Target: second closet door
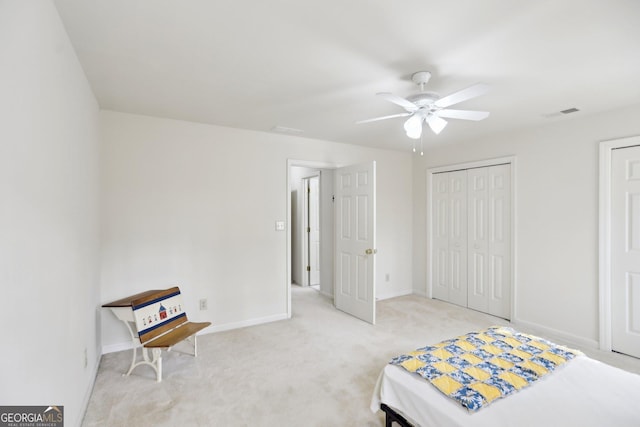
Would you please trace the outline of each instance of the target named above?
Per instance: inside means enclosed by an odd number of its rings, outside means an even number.
[[[467,307],[505,318],[510,318],[511,262],[510,258],[511,250],[510,246],[511,238],[510,165],[499,165],[482,168],[467,170],[468,186],[468,233],[467,248],[468,259],[467,270],[468,284]]]

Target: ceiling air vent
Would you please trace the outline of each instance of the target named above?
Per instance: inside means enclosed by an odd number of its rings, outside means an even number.
[[[559,112],[566,115],[567,114],[574,113],[580,111],[578,108],[573,107],[573,108],[566,109]]]
[[[278,125],[271,128],[271,131],[274,132],[288,134],[300,134],[304,132],[303,130],[295,128],[287,127]]]
[[[560,116],[569,114],[574,113],[580,111],[578,108],[573,107],[567,109],[556,112],[545,114],[543,114],[543,117],[548,118],[558,117]]]

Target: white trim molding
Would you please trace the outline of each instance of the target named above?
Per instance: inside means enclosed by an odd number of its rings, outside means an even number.
[[[512,319],[511,324],[519,330],[548,338],[554,341],[568,346],[581,348],[582,349],[598,349],[598,341],[582,337],[551,328],[539,324],[516,319]]]
[[[612,151],[616,149],[640,145],[640,136],[635,136],[624,138],[600,142],[599,155],[599,309],[600,313],[599,326],[599,345],[601,350],[612,351],[611,328],[611,261],[610,257],[611,247],[611,164]]]

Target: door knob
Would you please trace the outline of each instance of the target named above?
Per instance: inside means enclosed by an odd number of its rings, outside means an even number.
[[[366,249],[365,253],[368,255],[375,254],[377,253],[377,249]]]

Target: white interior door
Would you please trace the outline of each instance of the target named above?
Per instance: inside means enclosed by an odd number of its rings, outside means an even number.
[[[375,161],[365,164],[349,166],[337,169],[335,173],[335,284],[334,301],[336,308],[375,325],[375,277],[376,227],[375,202],[376,184]]]
[[[433,224],[434,276],[433,297],[467,307],[467,200],[466,189],[467,185],[466,170],[435,174],[433,184],[433,198],[434,202],[433,217]]]
[[[468,171],[468,272],[468,307],[484,312],[489,311],[488,266],[489,250],[488,227],[488,214],[487,199],[488,193],[487,168],[476,168]]]
[[[510,164],[468,169],[468,307],[500,317],[510,318],[511,278],[511,213]]]
[[[611,242],[611,257],[612,345],[613,350],[640,358],[640,146],[612,150],[611,200],[612,205]]]
[[[432,198],[433,202],[432,213],[432,249],[433,253],[432,258],[432,293],[433,297],[445,301],[449,301],[449,291],[450,287],[449,256],[449,184],[448,173],[438,173],[433,176],[432,189]]]
[[[463,170],[448,173],[449,187],[449,204],[450,208],[449,213],[449,257],[450,285],[449,302],[467,307],[467,289],[468,285],[467,278],[467,172]]]
[[[308,222],[309,226],[308,231],[308,253],[309,257],[308,261],[309,271],[309,285],[319,285],[320,281],[320,229],[319,206],[320,176],[315,176],[308,179]]]

